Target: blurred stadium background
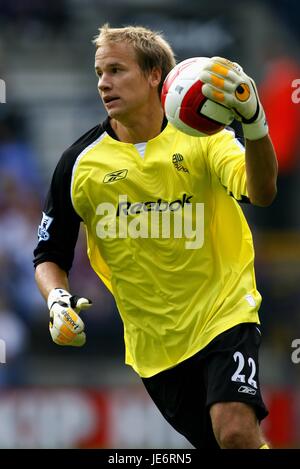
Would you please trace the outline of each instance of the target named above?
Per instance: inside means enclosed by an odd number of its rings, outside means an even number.
[[[64,149],[105,116],[97,94],[96,79],[93,69],[94,49],[91,41],[100,25],[108,21],[111,25],[142,24],[164,32],[176,52],[178,60],[193,56],[221,55],[240,62],[248,73],[256,79],[269,119],[272,136],[277,149],[280,169],[278,198],[270,209],[245,208],[256,245],[257,284],[263,296],[261,311],[263,338],[261,354],[261,380],[271,415],[263,425],[274,447],[300,448],[300,365],[292,362],[292,341],[300,337],[300,145],[298,137],[300,105],[292,102],[292,81],[300,78],[299,32],[300,4],[295,0],[240,1],[229,4],[225,1],[135,0],[0,0],[0,78],[6,82],[6,103],[0,103],[0,336],[6,343],[6,363],[0,363],[0,448],[188,448],[188,444],[165,423],[153,406],[134,372],[124,365],[122,329],[112,297],[96,278],[87,263],[83,235],[79,243],[71,278],[72,290],[94,299],[93,309],[84,315],[88,338],[87,345],[79,350],[56,347],[50,340],[47,309],[35,286],[32,262],[32,251],[36,243],[36,233],[41,214],[41,207],[54,167]]]

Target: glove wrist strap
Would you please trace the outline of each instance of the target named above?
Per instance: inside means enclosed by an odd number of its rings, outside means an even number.
[[[69,292],[61,288],[53,288],[49,293],[47,301],[48,309],[50,310],[53,304],[59,300],[68,302],[67,301],[71,296]]]
[[[256,140],[260,139],[264,137],[268,134],[269,130],[264,111],[262,110],[261,114],[256,122],[250,124],[242,123],[244,138],[250,140]]]

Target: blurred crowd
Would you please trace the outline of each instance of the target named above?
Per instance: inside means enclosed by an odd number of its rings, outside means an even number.
[[[199,49],[198,55],[222,55],[241,61],[246,71],[256,77],[278,155],[279,165],[278,197],[271,208],[263,209],[248,207],[244,208],[250,223],[257,249],[256,265],[258,286],[263,295],[262,317],[265,340],[264,350],[265,380],[270,383],[298,382],[298,373],[290,359],[290,343],[300,331],[300,295],[299,291],[300,269],[300,190],[300,146],[298,136],[300,120],[300,106],[291,101],[291,82],[300,76],[299,48],[297,30],[288,33],[296,15],[284,10],[284,16],[280,13],[283,3],[277,2],[277,9],[268,2],[262,2],[260,13],[268,14],[268,20],[254,22],[262,39],[266,33],[264,50],[254,41],[253,49],[249,49],[249,33],[244,31],[245,14],[240,6],[231,17],[228,9],[213,10],[209,2],[202,2],[208,9],[199,12],[198,2],[191,1],[183,16],[182,2],[174,1],[171,15],[166,6],[155,4],[151,10],[149,2],[116,2],[115,12],[111,12],[107,2],[66,0],[28,1],[15,0],[11,2],[0,0],[0,78],[7,80],[7,103],[0,106],[0,338],[5,340],[7,348],[7,365],[0,365],[0,386],[34,384],[39,378],[29,373],[28,363],[32,360],[45,364],[50,355],[65,360],[75,353],[52,346],[48,332],[48,315],[45,303],[35,285],[31,254],[37,242],[37,229],[41,216],[42,205],[53,169],[63,150],[87,130],[103,118],[103,111],[98,101],[92,67],[93,51],[91,40],[101,22],[109,21],[113,25],[142,22],[151,27],[164,31],[172,44],[176,44],[176,30],[185,33],[185,26],[191,38],[213,36],[214,42],[205,48],[205,41]],[[88,296],[95,302],[92,310],[86,313],[88,341],[84,351],[76,351],[76,356],[117,357],[121,366],[123,359],[122,328],[112,297],[90,269],[86,258],[84,237],[81,233],[70,279],[73,292]],[[197,54],[194,41],[176,49],[179,59]],[[19,36],[20,50],[10,47],[10,40],[15,41],[16,30]],[[240,2],[256,16],[255,9],[250,2]],[[62,77],[55,84],[46,78],[50,74]],[[51,54],[54,40],[59,55]],[[36,78],[35,85],[31,85],[31,72]],[[271,33],[277,30],[277,40]],[[273,368],[267,365],[277,360]],[[224,30],[225,19],[230,20]]]
[[[38,313],[41,306],[40,298],[34,284],[31,263],[31,251],[35,243],[34,227],[39,216],[41,191],[39,185],[37,159],[26,141],[24,124],[21,117],[14,111],[9,112],[6,106],[1,106],[0,111],[0,184],[1,188],[0,207],[1,220],[0,227],[0,323],[1,339],[6,341],[7,359],[8,363],[18,358],[26,351],[28,345],[31,322]],[[22,379],[21,374],[10,371],[15,367],[6,366],[1,368],[0,380],[6,379],[13,383]]]

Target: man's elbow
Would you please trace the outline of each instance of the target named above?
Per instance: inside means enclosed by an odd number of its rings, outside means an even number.
[[[267,188],[259,194],[257,194],[250,196],[250,200],[251,204],[256,206],[263,207],[267,207],[271,205],[275,199],[277,194],[277,190],[276,186],[272,186],[272,187]]]

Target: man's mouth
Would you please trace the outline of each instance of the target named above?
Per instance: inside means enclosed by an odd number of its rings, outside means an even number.
[[[117,97],[109,96],[107,96],[103,98],[104,103],[106,104],[111,103],[111,102],[116,100],[120,98]]]

